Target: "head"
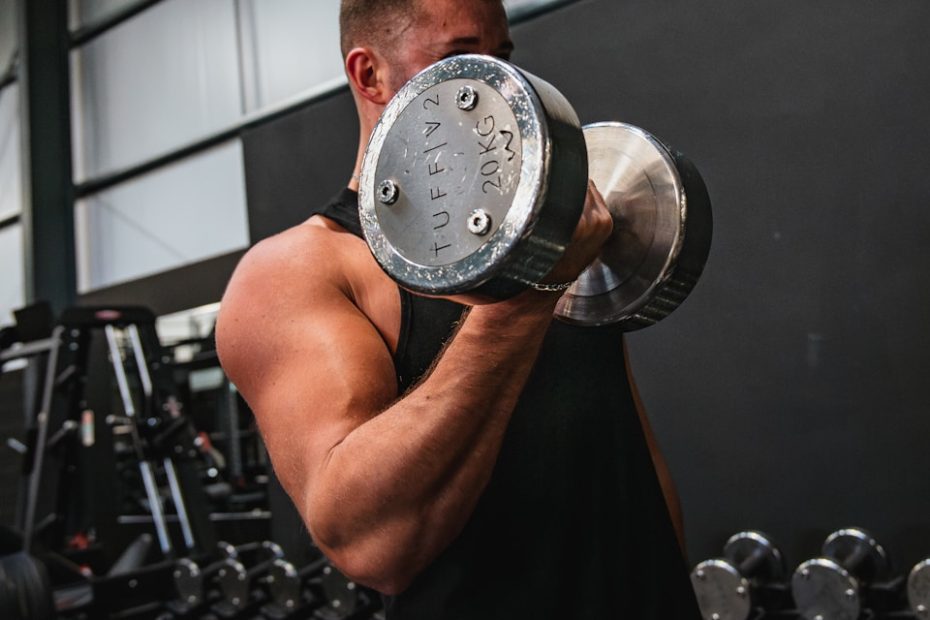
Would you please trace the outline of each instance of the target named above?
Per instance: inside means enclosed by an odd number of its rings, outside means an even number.
[[[384,107],[395,93],[414,75],[434,62],[449,56],[466,53],[479,53],[508,58],[513,48],[506,17],[501,0],[342,0],[340,16],[341,42],[347,76],[359,113],[362,145],[364,145]]]

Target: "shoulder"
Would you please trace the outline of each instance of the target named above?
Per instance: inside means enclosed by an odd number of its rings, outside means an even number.
[[[350,263],[361,240],[337,228],[309,222],[294,227],[260,242],[251,248],[241,259],[228,284],[222,300],[216,328],[218,350],[222,358],[231,359],[233,351],[238,351],[245,342],[254,353],[254,343],[264,341],[255,334],[271,337],[287,323],[316,316],[327,308],[344,302],[350,290]]]

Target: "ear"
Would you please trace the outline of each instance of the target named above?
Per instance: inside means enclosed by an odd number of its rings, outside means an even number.
[[[346,72],[351,88],[362,98],[379,105],[386,105],[393,95],[388,84],[387,65],[384,58],[377,54],[373,49],[366,47],[355,47],[346,55],[345,64]]]

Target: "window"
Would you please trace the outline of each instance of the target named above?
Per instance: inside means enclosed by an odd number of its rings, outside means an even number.
[[[235,140],[78,202],[75,212],[75,229],[78,260],[78,290],[82,293],[227,253],[247,246],[249,242],[241,143]]]
[[[165,0],[95,39],[72,53],[75,173],[79,181],[136,164],[233,124],[241,117],[242,111],[234,4],[231,0]]]
[[[14,323],[11,311],[24,306],[24,277],[22,227],[19,223],[0,228],[0,273],[0,326]]]
[[[310,90],[324,91],[345,82],[339,43],[339,30],[338,26],[339,0],[273,0],[240,0],[243,49],[243,75],[246,88],[247,112],[260,109]]]
[[[0,221],[9,217],[19,214],[22,210],[22,190],[19,115],[19,91],[18,84],[14,83],[0,90]]]
[[[138,4],[140,0],[72,0],[69,8],[70,24],[71,30],[95,24],[119,12]]]

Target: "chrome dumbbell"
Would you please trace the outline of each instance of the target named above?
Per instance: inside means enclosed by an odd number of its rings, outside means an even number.
[[[782,554],[766,534],[756,531],[743,531],[732,536],[724,546],[723,557],[706,560],[698,564],[691,573],[692,582],[704,620],[747,620],[759,605],[759,591],[762,584],[783,581],[786,576],[786,567]]]
[[[823,544],[821,556],[802,563],[796,570],[792,578],[792,594],[799,613],[807,620],[857,620],[862,613],[864,586],[886,578],[890,571],[891,565],[886,551],[868,532],[860,528],[844,528],[830,534]]]
[[[911,610],[919,620],[930,620],[930,558],[927,558],[915,565],[908,576],[907,587],[907,596],[909,605]]]
[[[361,225],[373,255],[385,272],[406,289],[429,295],[457,295],[474,302],[503,299],[540,285],[565,250],[581,214],[589,177],[597,185],[614,220],[614,231],[597,260],[573,283],[548,283],[543,290],[565,290],[554,314],[566,322],[581,325],[617,324],[630,331],[659,322],[684,301],[701,275],[710,247],[713,227],[710,200],[698,171],[690,161],[643,129],[615,121],[582,126],[570,103],[552,85],[498,58],[463,54],[438,62],[413,77],[389,102],[371,136],[362,164],[359,191]]]

